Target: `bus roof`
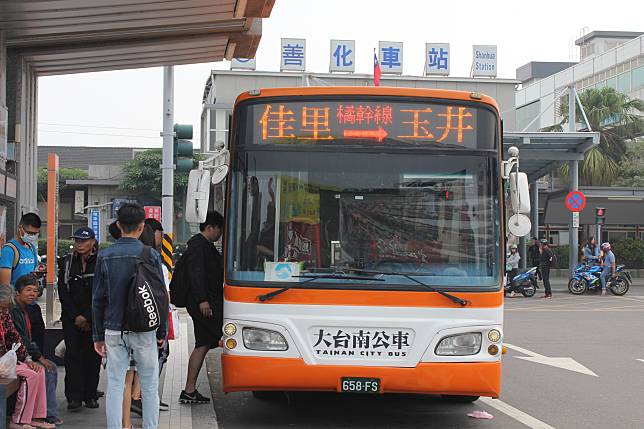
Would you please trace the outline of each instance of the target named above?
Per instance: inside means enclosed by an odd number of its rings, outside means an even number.
[[[244,92],[239,95],[235,101],[235,105],[242,101],[250,99],[286,96],[290,97],[307,96],[332,95],[352,95],[385,96],[412,97],[455,100],[461,100],[488,104],[494,108],[497,112],[499,111],[497,103],[492,97],[479,93],[467,91],[436,89],[391,87],[381,86],[377,87],[339,86],[324,87],[318,86],[313,86],[309,87],[269,88],[254,90],[253,92],[259,91],[259,95],[251,95],[249,91]]]

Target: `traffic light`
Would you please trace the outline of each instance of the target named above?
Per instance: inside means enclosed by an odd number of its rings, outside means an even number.
[[[599,224],[604,224],[605,222],[606,209],[602,207],[596,207],[595,211],[596,213],[596,223]]]
[[[193,169],[193,143],[190,141],[193,137],[193,125],[178,124],[174,124],[174,137],[173,162],[175,166],[175,172],[178,173],[187,172]]]

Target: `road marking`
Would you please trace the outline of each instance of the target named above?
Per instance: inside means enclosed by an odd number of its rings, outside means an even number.
[[[497,399],[482,397],[479,401],[505,414],[532,429],[555,429],[554,427],[502,401]]]
[[[530,357],[522,356],[513,356],[516,358],[564,369],[575,372],[578,372],[587,375],[598,377],[595,373],[586,367],[569,357],[548,357],[517,346],[505,343],[504,345],[509,348],[529,356]]]
[[[641,362],[644,362],[644,359],[638,359],[640,358],[636,359],[637,360]]]

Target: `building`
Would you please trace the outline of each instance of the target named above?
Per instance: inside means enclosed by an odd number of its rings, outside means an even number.
[[[593,31],[574,42],[580,47],[580,63],[531,62],[517,69],[517,77],[521,82],[521,88],[516,91],[516,126],[519,131],[536,131],[561,121],[560,106],[562,97],[567,97],[567,88],[573,84],[578,93],[589,88],[611,87],[634,99],[644,99],[644,32],[606,31]],[[588,196],[587,207],[580,216],[581,238],[595,235],[594,207],[603,207],[607,209],[606,220],[601,239],[613,241],[629,237],[644,239],[644,188],[584,187],[580,189]],[[541,236],[548,238],[552,245],[565,245],[569,244],[568,225],[571,219],[563,200],[568,190],[568,183],[551,177],[544,177],[539,182],[539,220]],[[584,119],[577,117],[577,129],[585,128],[580,123]]]
[[[575,41],[581,51],[581,62],[562,69],[558,66],[567,63],[547,63],[531,62],[517,69],[517,77],[522,81],[522,87],[515,93],[516,125],[518,131],[535,131],[557,123],[562,119],[559,113],[560,99],[570,85],[574,85],[578,93],[588,88],[612,87],[632,98],[644,99],[644,33],[636,32],[604,31],[594,31]]]
[[[283,87],[314,86],[373,86],[373,76],[368,74],[340,74],[249,71],[233,70],[229,71],[213,70],[204,90],[201,124],[201,152],[213,152],[216,142],[228,142],[228,118],[236,98],[242,92],[253,89]],[[521,81],[512,79],[404,76],[394,76],[384,75],[380,85],[400,87],[452,89],[484,93],[495,98],[499,105],[504,123],[504,130],[515,130],[514,100],[515,88]]]
[[[81,226],[97,227],[92,222],[90,211],[98,211],[98,229],[97,234],[101,242],[108,239],[107,225],[115,219],[117,207],[126,202],[137,202],[143,205],[154,206],[160,206],[160,195],[156,196],[126,191],[119,188],[123,164],[133,159],[135,154],[143,149],[123,147],[77,147],[39,146],[37,168],[47,167],[47,158],[49,153],[55,153],[59,155],[61,169],[68,168],[74,168],[83,170],[87,172],[87,178],[66,180],[61,188],[59,204],[59,223],[58,234],[61,240],[71,236],[74,230]],[[38,207],[40,215],[45,223],[47,222],[47,205],[46,191],[38,201]]]

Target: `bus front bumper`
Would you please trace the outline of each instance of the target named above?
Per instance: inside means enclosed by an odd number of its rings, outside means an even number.
[[[430,362],[423,362],[412,368],[401,367],[308,365],[302,359],[265,357],[238,356],[222,354],[223,388],[224,392],[269,390],[280,391],[341,391],[341,377],[354,377],[377,378],[381,380],[381,393],[410,393],[499,397],[501,386],[501,362],[444,363]]]

